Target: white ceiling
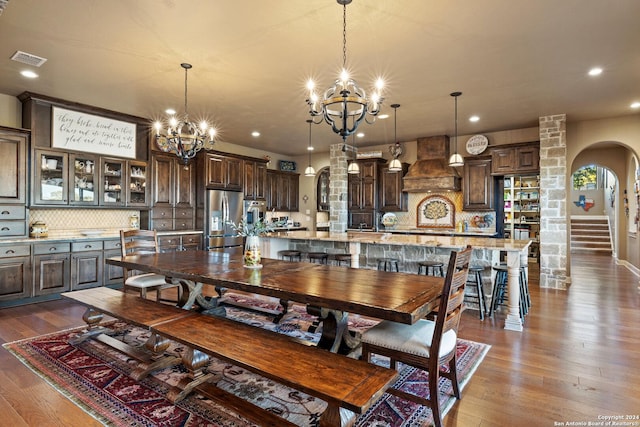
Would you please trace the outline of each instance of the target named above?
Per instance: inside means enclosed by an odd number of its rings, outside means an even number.
[[[342,64],[342,7],[334,0],[109,0],[10,0],[0,18],[0,93],[15,95],[28,91],[152,119],[160,118],[167,106],[183,111],[184,71],[179,64],[186,61],[194,66],[189,73],[189,112],[192,119],[205,115],[217,124],[225,141],[288,155],[306,154],[308,134],[305,81],[313,75],[322,89],[330,85]],[[366,135],[357,146],[393,143],[394,132],[392,103],[398,103],[398,140],[409,141],[417,137],[454,133],[454,102],[449,92],[463,91],[458,103],[460,135],[536,126],[540,116],[566,112],[569,122],[639,113],[628,108],[632,101],[640,101],[640,0],[354,0],[347,8],[347,55],[354,77],[365,88],[381,73],[387,81],[384,110],[392,117],[359,127]],[[39,79],[28,80],[18,74],[27,66],[9,59],[18,50],[49,59],[38,69]],[[313,144],[321,151],[342,140],[325,124],[313,127]],[[587,77],[588,69],[598,65],[605,70],[598,78]],[[472,113],[481,116],[477,124],[466,121]],[[254,129],[262,132],[259,139],[249,136]]]

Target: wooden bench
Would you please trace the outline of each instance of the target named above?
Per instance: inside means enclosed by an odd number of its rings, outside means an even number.
[[[136,347],[130,346],[107,335],[112,331],[99,325],[105,314],[126,322],[149,330],[153,326],[171,321],[196,315],[195,312],[186,311],[176,307],[141,298],[136,295],[129,294],[106,287],[99,287],[84,290],[62,293],[61,296],[78,302],[88,307],[83,315],[83,319],[87,324],[87,331],[71,340],[71,344],[77,344],[85,340],[92,338],[108,345],[134,358],[140,363],[139,367],[132,372],[131,377],[138,381],[155,370],[181,363],[181,358],[163,354],[170,344],[170,340],[155,333],[151,334],[145,345],[147,352]]]
[[[182,354],[182,363],[189,371],[189,375],[168,393],[169,400],[176,402],[195,390],[253,420],[261,425],[283,426],[291,423],[219,388],[209,382],[213,376],[205,370],[210,355],[327,402],[327,408],[320,417],[320,426],[344,426],[353,424],[356,415],[365,411],[378,399],[397,377],[396,371],[305,345],[287,336],[223,318],[185,311],[106,288],[95,288],[89,290],[66,293],[62,295],[89,306],[93,317],[98,310],[120,319],[149,329],[160,340],[171,339],[184,345],[189,349]],[[150,366],[146,366],[140,370],[147,373]],[[116,308],[121,303],[123,308]]]

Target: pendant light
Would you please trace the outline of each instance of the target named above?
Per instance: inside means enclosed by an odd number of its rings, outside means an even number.
[[[360,173],[360,170],[359,165],[357,161],[357,152],[355,138],[355,134],[352,134],[352,147],[354,160],[348,165],[347,173],[355,175]]]
[[[393,156],[393,158],[389,165],[388,172],[397,172],[402,171],[402,165],[398,158],[402,153],[402,148],[397,138],[397,110],[400,106],[400,104],[392,104],[391,106],[394,110],[394,138],[395,144],[389,147],[390,152]]]
[[[454,97],[455,103],[454,141],[454,154],[450,156],[449,162],[449,166],[455,167],[459,167],[464,165],[464,159],[457,151],[458,127],[457,129],[458,123],[457,100],[462,93],[458,91],[459,92],[454,92],[449,95]]]
[[[314,177],[316,173],[314,168],[312,167],[311,162],[311,152],[313,148],[311,144],[311,134],[312,120],[308,118],[307,123],[309,123],[309,133],[308,154],[308,166],[305,170],[304,174],[308,177]]]

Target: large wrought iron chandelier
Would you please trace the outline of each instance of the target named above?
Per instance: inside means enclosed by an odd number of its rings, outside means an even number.
[[[189,120],[188,112],[187,93],[187,74],[192,65],[187,63],[182,63],[181,66],[185,71],[184,102],[184,114],[181,121],[174,114],[168,119],[168,123],[164,125],[160,122],[156,122],[154,126],[156,131],[155,137],[157,146],[164,152],[173,152],[182,160],[186,167],[189,161],[203,148],[208,149],[212,148],[215,142],[214,139],[216,132],[215,127],[210,127],[206,121],[203,121],[197,125]]]
[[[337,0],[337,3],[343,5],[343,67],[339,77],[329,88],[325,90],[321,98],[315,90],[315,83],[310,79],[307,84],[309,95],[307,102],[312,116],[321,118],[315,123],[320,123],[323,119],[331,126],[333,131],[341,136],[345,143],[348,136],[355,132],[362,120],[372,124],[380,111],[383,100],[381,93],[384,83],[381,78],[377,79],[371,96],[367,97],[366,91],[359,86],[349,75],[347,69],[346,26],[346,7],[353,0]],[[349,118],[353,118],[351,128],[348,123]]]

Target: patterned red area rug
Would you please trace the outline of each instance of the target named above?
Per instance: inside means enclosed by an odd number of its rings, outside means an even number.
[[[164,398],[170,387],[178,383],[186,374],[186,370],[180,365],[162,370],[140,381],[134,381],[128,376],[135,367],[135,362],[104,344],[92,340],[73,347],[67,341],[82,330],[74,329],[5,344],[7,349],[56,389],[107,426],[255,426],[252,422],[197,393],[174,405]],[[318,426],[318,416],[326,406],[322,401],[288,388],[229,364],[213,359],[208,367],[209,372],[216,372],[216,385],[245,399],[299,426]],[[432,425],[431,410],[386,394],[366,413],[356,420],[356,426],[386,426],[399,427]],[[276,325],[266,315],[230,307],[226,310],[228,317],[279,332],[316,341],[319,334],[306,331],[315,319],[298,306],[294,306],[285,319]],[[489,349],[488,345],[459,339],[458,346],[458,369],[462,387],[467,383]],[[106,325],[113,330],[113,336],[133,345],[142,345],[148,337],[148,331],[120,322],[113,322]],[[424,393],[427,389],[426,373],[409,367],[402,367],[398,384],[415,392]],[[448,411],[455,402],[449,382],[441,379],[440,391],[444,394],[444,412]],[[352,328],[363,330],[372,326],[374,322],[356,317],[352,321]],[[243,302],[252,302],[265,308],[272,302],[240,296]],[[178,354],[185,349],[177,344],[170,347],[169,351]],[[388,364],[386,360],[379,358],[375,363]]]

